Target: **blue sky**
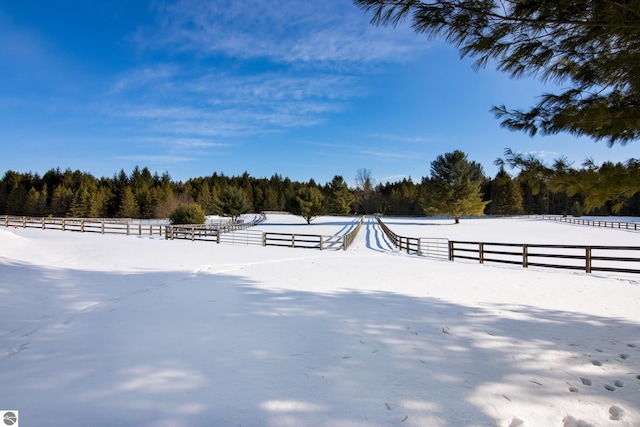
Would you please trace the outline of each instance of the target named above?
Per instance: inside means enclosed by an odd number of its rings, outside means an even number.
[[[429,174],[430,163],[440,154],[459,149],[484,166],[486,174],[493,177],[497,170],[493,163],[507,148],[536,155],[550,162],[564,154],[578,166],[588,157],[599,163],[638,157],[638,143],[608,148],[605,143],[566,134],[534,138],[504,129],[489,111],[492,104],[524,109],[549,88],[532,79],[513,80],[489,68],[474,72],[471,60],[460,58],[456,49],[440,40],[429,40],[405,27],[392,28],[370,26],[370,17],[347,0],[195,0],[173,1],[0,0],[0,173],[11,170],[41,174],[54,167],[77,169],[98,176],[112,176],[122,168],[128,173],[137,165],[181,180],[218,173],[269,177],[275,173],[300,181],[329,182],[336,174],[353,183],[358,168],[368,168],[377,182],[397,181],[410,176],[416,181]]]

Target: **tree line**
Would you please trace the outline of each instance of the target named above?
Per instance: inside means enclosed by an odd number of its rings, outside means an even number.
[[[43,174],[7,171],[0,181],[0,215],[12,215],[100,218],[168,218],[180,205],[197,205],[205,215],[216,214],[232,217],[248,212],[285,211],[300,215],[310,222],[317,216],[327,214],[341,215],[381,213],[389,215],[450,215],[457,220],[464,215],[483,215],[558,214],[579,216],[584,214],[640,216],[640,161],[633,159],[625,163],[606,162],[599,166],[588,160],[577,169],[565,158],[556,159],[550,166],[532,155],[524,155],[508,149],[496,163],[500,168],[495,177],[486,177],[481,165],[468,159],[466,154],[460,151],[443,154],[431,163],[430,175],[417,182],[407,178],[394,182],[376,183],[370,170],[364,168],[357,171],[354,185],[349,186],[342,176],[335,176],[329,183],[321,184],[314,181],[300,182],[275,174],[269,178],[257,178],[245,173],[237,177],[214,173],[210,176],[193,178],[184,182],[172,180],[168,173],[153,173],[146,167],[135,167],[129,175],[123,170],[109,178],[97,178],[89,173],[79,171],[52,169]]]

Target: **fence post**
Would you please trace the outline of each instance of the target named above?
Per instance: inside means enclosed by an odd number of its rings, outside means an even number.
[[[292,238],[291,247],[295,247],[295,236],[296,235],[292,234]]]
[[[266,247],[266,233],[264,232],[262,232],[262,246],[265,247]]]
[[[104,234],[105,232],[105,226],[104,222],[105,223],[103,219],[101,222],[101,234]]]
[[[81,232],[82,232],[86,231],[84,230],[84,226],[85,224],[84,219],[81,219]]]
[[[141,236],[142,234],[142,224],[140,223],[138,227],[138,235]]]
[[[454,261],[454,243],[453,241],[449,241],[448,247],[449,249],[449,259],[450,261]]]
[[[319,236],[320,242],[320,249],[322,252],[323,248],[323,245],[324,239],[322,235]]]
[[[524,244],[523,247],[523,268],[528,268],[528,245]]]
[[[27,228],[26,227],[27,222],[26,217],[23,217],[23,228]]]
[[[586,246],[585,250],[586,266],[586,273],[591,273],[592,266],[591,251],[592,253],[591,248],[590,246]]]
[[[130,224],[131,223],[127,222],[126,227],[126,235],[130,235]]]
[[[195,239],[195,227],[192,227],[191,230],[191,240],[194,241]]]
[[[65,219],[63,218],[61,223],[61,227],[62,231],[65,231]]]
[[[44,231],[45,227],[45,218],[43,218],[45,217],[41,218],[41,227]]]
[[[479,243],[479,263],[483,264],[484,262],[484,243],[480,242]]]

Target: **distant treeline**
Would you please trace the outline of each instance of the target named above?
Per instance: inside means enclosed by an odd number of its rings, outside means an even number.
[[[253,212],[270,211],[290,211],[292,201],[302,190],[312,188],[320,191],[325,214],[362,214],[378,212],[390,215],[423,215],[429,211],[430,178],[426,177],[417,183],[410,179],[374,185],[370,170],[358,170],[355,187],[348,187],[342,176],[336,176],[330,183],[300,182],[275,174],[269,178],[255,178],[246,173],[237,177],[214,173],[210,176],[193,178],[183,183],[172,180],[168,173],[159,175],[146,168],[135,167],[131,174],[122,170],[110,178],[97,178],[87,172],[53,169],[42,175],[7,171],[0,182],[0,215],[15,215],[66,217],[88,217],[167,218],[176,207],[188,203],[198,203],[206,214],[219,213],[221,198],[229,186],[243,191]],[[507,152],[507,162],[520,173],[514,178],[503,169],[493,178],[484,178],[480,189],[482,200],[489,201],[484,210],[484,214],[497,215],[530,214],[558,214],[579,215],[583,214],[640,216],[640,195],[637,163],[609,164],[577,170],[570,168],[564,164],[547,167],[534,159]],[[621,187],[634,180],[636,189],[630,192]],[[601,188],[594,203],[594,189],[585,186],[590,179],[594,188]],[[610,183],[603,195],[607,180],[620,182],[619,186]]]

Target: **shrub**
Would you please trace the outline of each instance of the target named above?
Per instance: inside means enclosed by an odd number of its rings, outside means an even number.
[[[585,213],[585,209],[583,205],[578,201],[575,201],[571,208],[571,212],[572,216],[576,217],[580,217]]]
[[[183,204],[179,206],[171,213],[169,217],[171,224],[205,224],[205,216],[204,212],[202,208],[199,204],[195,203],[190,203],[188,204]]]

